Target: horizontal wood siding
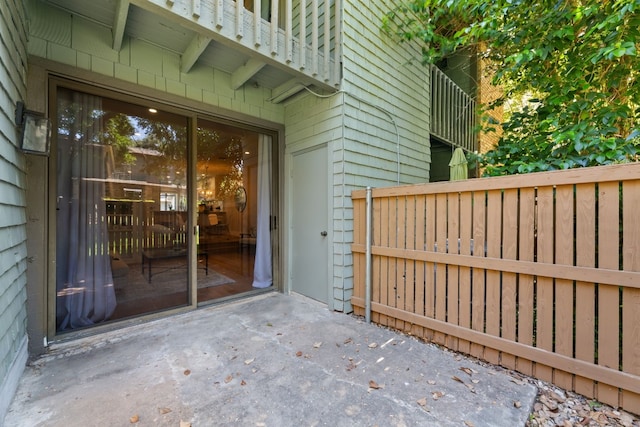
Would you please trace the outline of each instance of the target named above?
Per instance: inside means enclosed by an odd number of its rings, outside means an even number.
[[[430,161],[429,128],[430,106],[429,96],[430,88],[429,68],[409,61],[417,57],[419,51],[410,43],[400,45],[383,34],[380,28],[382,17],[395,6],[392,1],[369,2],[364,8],[362,3],[345,2],[343,16],[343,58],[344,75],[342,88],[345,92],[345,157],[347,180],[361,188],[368,185],[377,186],[423,182],[429,179]]]
[[[26,245],[25,188],[24,157],[19,150],[18,133],[14,123],[16,102],[26,98],[26,42],[27,38],[26,17],[23,1],[18,0],[5,0],[0,6],[0,393],[14,393],[5,382],[22,346],[26,339]],[[2,406],[9,403],[4,397],[0,399],[0,420],[3,416],[7,408]]]
[[[545,173],[373,189],[372,320],[416,334],[448,347],[554,383],[561,387],[637,413],[640,406],[640,197],[640,164],[627,164]],[[353,191],[355,235],[353,244],[355,293],[352,300],[358,314],[363,314],[365,262],[364,190]]]
[[[353,223],[350,211],[345,211],[343,205],[350,200],[349,194],[353,188],[345,183],[342,141],[343,94],[338,94],[329,98],[317,98],[309,94],[298,98],[286,104],[285,136],[286,152],[290,153],[320,145],[326,144],[328,148],[328,165],[331,193],[329,203],[333,214],[328,223],[333,231],[333,236],[330,262],[333,262],[333,275],[332,282],[333,308],[338,311],[351,312],[351,300],[353,284],[350,244],[353,240]]]

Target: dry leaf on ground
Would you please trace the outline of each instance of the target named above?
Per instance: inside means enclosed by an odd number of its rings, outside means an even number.
[[[375,382],[374,380],[370,380],[369,383],[369,387],[372,389],[379,389],[383,387]]]
[[[136,414],[136,415],[131,416],[129,420],[132,424],[140,422],[139,421],[139,415]]]

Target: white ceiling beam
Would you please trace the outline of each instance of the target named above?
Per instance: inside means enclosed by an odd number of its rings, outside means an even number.
[[[265,65],[267,64],[263,62],[256,59],[250,58],[245,64],[234,71],[231,77],[231,81],[232,89],[235,90],[239,88],[262,69]]]
[[[181,71],[184,73],[188,73],[193,66],[212,40],[212,38],[204,36],[198,34],[193,38],[191,42],[182,55],[181,64]]]
[[[129,10],[130,0],[118,0],[117,2],[116,9],[113,26],[113,50],[120,51],[122,44],[124,34]]]

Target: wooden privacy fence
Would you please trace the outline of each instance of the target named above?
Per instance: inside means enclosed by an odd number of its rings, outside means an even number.
[[[371,319],[459,351],[553,383],[561,387],[636,413],[640,413],[640,163],[504,177],[373,189],[371,209]],[[352,192],[354,211],[354,292],[352,303],[357,314],[365,314],[366,236],[366,190]]]

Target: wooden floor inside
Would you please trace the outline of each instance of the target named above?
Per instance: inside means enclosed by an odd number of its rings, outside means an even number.
[[[198,303],[211,302],[256,290],[252,286],[255,255],[255,251],[245,247],[243,250],[229,250],[208,254],[208,270],[217,272],[233,280],[233,282],[209,287],[198,288],[197,293]],[[188,305],[189,300],[187,290],[179,292],[175,292],[163,295],[145,295],[140,298],[124,301],[118,301],[116,309],[110,320],[118,320]],[[141,270],[141,264],[130,264],[130,269]],[[186,270],[185,279],[180,281],[186,290]],[[203,261],[199,260],[199,268]],[[157,280],[155,275],[152,280]]]

